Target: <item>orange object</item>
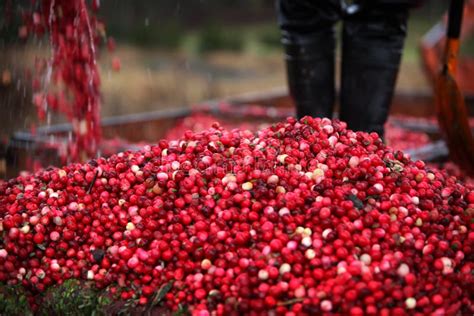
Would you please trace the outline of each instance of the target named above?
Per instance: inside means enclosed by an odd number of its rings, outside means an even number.
[[[449,12],[449,16],[446,45],[442,61],[442,69],[436,80],[435,87],[435,101],[438,120],[440,126],[443,132],[453,160],[469,173],[474,174],[474,139],[471,132],[464,98],[456,81],[456,77],[459,49],[459,39],[462,22],[464,0],[452,0]]]
[[[435,85],[437,76],[440,70],[446,41],[445,33],[447,24],[447,14],[445,14],[441,21],[434,26],[426,33],[421,42],[420,48],[424,69],[428,79],[434,87]],[[461,90],[465,95],[474,95],[474,82],[472,79],[472,75],[474,72],[474,59],[467,57],[460,57],[458,62],[459,66],[455,78]],[[463,11],[463,23],[461,29],[460,40],[461,42],[474,34],[474,0],[467,1]]]

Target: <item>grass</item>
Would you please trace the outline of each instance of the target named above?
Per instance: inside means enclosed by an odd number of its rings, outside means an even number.
[[[112,303],[111,299],[102,292],[92,288],[83,282],[76,280],[66,280],[63,284],[52,287],[45,293],[41,296],[41,304],[38,309],[34,314],[47,316],[66,315],[76,316],[85,315],[97,316],[106,314],[105,308]],[[32,311],[26,297],[26,294],[22,288],[18,286],[2,286],[0,289],[0,315],[11,315],[26,316],[33,315]]]
[[[0,315],[25,316],[39,315],[40,316],[60,316],[64,315],[73,316],[78,316],[87,315],[91,316],[114,315],[172,315],[166,309],[163,304],[165,296],[172,287],[172,283],[168,283],[162,286],[153,296],[148,304],[144,306],[139,306],[134,298],[125,301],[114,299],[105,288],[101,290],[96,288],[89,282],[71,279],[66,281],[62,284],[51,287],[37,298],[39,305],[38,309],[34,313],[30,307],[24,291],[20,286],[0,286]],[[189,313],[186,306],[182,306],[174,315],[188,315]]]
[[[67,280],[61,285],[52,287],[46,293],[38,313],[37,314],[46,316],[51,315],[68,315],[75,316],[86,315],[97,316],[106,314],[105,307],[111,304],[111,299],[99,291],[90,287],[86,284],[77,280]]]
[[[34,315],[31,311],[24,291],[20,286],[0,286],[0,315],[27,316]]]

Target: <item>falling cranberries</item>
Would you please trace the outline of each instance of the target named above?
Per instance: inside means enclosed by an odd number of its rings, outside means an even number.
[[[96,156],[101,139],[100,110],[101,103],[99,66],[96,59],[97,55],[98,45],[106,35],[104,25],[95,14],[101,1],[69,0],[31,0],[32,11],[25,11],[22,15],[24,24],[20,28],[20,37],[39,37],[47,36],[51,51],[51,56],[47,59],[37,57],[33,72],[33,88],[34,92],[33,103],[37,109],[38,117],[41,121],[49,121],[51,114],[61,114],[72,124],[72,135],[64,150],[59,152],[64,161],[84,161],[86,157]],[[118,70],[120,66],[120,60],[113,58],[113,68]],[[62,88],[58,92],[54,89],[49,89],[53,84]]]

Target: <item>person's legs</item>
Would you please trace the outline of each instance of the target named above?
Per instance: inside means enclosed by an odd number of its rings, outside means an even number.
[[[408,5],[374,5],[372,1],[365,1],[366,5],[357,13],[345,18],[343,29],[341,92],[341,102],[340,119],[348,123],[348,127],[357,131],[377,132],[383,139],[384,133],[384,125],[387,119],[399,68],[406,32],[408,13]]]
[[[315,117],[332,117],[334,102],[334,52],[335,48],[334,25],[340,18],[341,14],[340,0],[326,0],[322,1],[302,0],[277,0],[278,20],[282,35],[282,41],[285,51],[288,83],[290,94],[296,105],[298,119],[307,115]]]

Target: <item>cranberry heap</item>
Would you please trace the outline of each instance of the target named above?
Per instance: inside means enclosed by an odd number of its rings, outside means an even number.
[[[449,161],[444,163],[439,164],[433,163],[427,165],[433,168],[441,169],[449,175],[454,176],[459,180],[463,182],[465,186],[471,189],[474,189],[474,178],[468,174],[465,173],[459,166],[452,162]]]
[[[69,278],[88,280],[99,288],[106,288],[120,300],[137,299],[139,304],[148,304],[160,289],[164,295],[161,303],[172,312],[185,305],[194,315],[259,314],[291,315],[329,313],[354,315],[371,314],[389,315],[422,314],[448,315],[473,313],[472,293],[474,192],[443,172],[427,169],[422,161],[410,161],[403,153],[384,146],[377,135],[350,131],[344,122],[305,118],[299,121],[292,118],[255,133],[239,130],[227,131],[217,125],[201,133],[186,132],[180,141],[164,141],[136,152],[125,152],[80,164],[48,169],[31,176],[17,177],[0,186],[0,282],[7,285],[21,284],[34,295]]]
[[[163,138],[167,140],[175,140],[181,138],[184,133],[190,130],[196,133],[201,132],[212,127],[215,122],[219,122],[220,125],[226,129],[231,130],[237,128],[241,130],[248,130],[255,131],[271,125],[263,119],[259,120],[254,119],[257,117],[252,112],[247,118],[253,119],[250,122],[244,119],[236,120],[231,120],[236,117],[236,113],[229,113],[223,117],[219,117],[204,111],[197,111],[177,121],[173,127],[167,131]],[[234,106],[234,111],[237,109]]]
[[[430,141],[428,134],[422,132],[412,131],[400,127],[395,125],[392,120],[389,120],[385,126],[386,136],[386,141],[388,145],[401,151],[418,148],[428,145]]]
[[[178,121],[176,125],[165,134],[164,138],[170,140],[177,139],[187,130],[198,132],[211,127],[214,122],[219,121],[222,126],[228,129],[238,128],[241,129],[248,129],[255,131],[269,125],[268,118],[272,116],[272,112],[281,110],[276,114],[280,117],[286,117],[281,109],[271,107],[246,105],[232,106],[223,103],[219,109],[221,113],[226,113],[227,120],[215,116],[204,112],[196,112]],[[416,118],[396,115],[391,117],[385,126],[386,136],[386,142],[393,148],[400,150],[414,149],[430,144],[429,134],[423,132],[415,131],[400,127],[395,124],[393,120],[418,121]],[[262,120],[255,120],[252,122],[237,122],[231,119],[238,115],[243,115],[254,119],[259,116]],[[419,122],[426,122],[421,120]]]

